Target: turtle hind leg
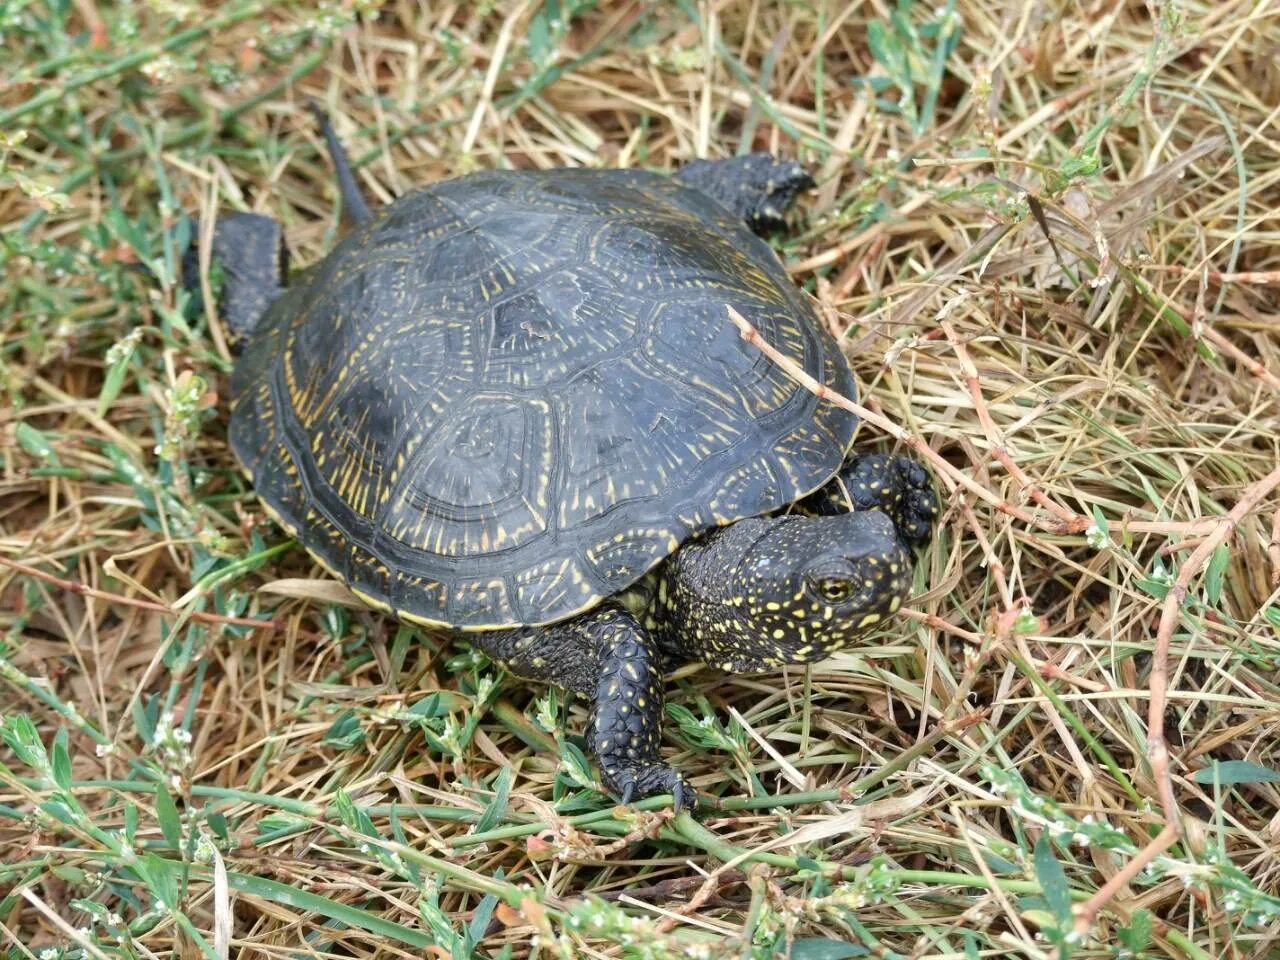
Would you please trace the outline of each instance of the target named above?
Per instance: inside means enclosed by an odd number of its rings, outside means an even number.
[[[272,302],[282,293],[288,265],[288,258],[281,225],[270,217],[254,213],[233,212],[219,215],[215,223],[211,247],[211,263],[223,274],[218,308],[232,339],[241,340],[249,335]],[[200,291],[198,247],[194,244],[183,254],[183,284],[189,291]]]
[[[695,805],[696,793],[679,772],[659,760],[660,732],[664,701],[661,655],[651,633],[618,602],[609,601],[575,618],[546,627],[475,634],[467,638],[518,677],[556,684],[592,700],[588,742],[600,765],[606,786],[619,795],[624,803],[656,794],[671,793],[677,810]]]
[[[711,197],[742,218],[754,232],[762,234],[785,227],[785,215],[801,191],[814,187],[815,181],[799,164],[792,161],[779,161],[764,153],[755,153],[726,159],[696,160],[687,164],[674,175],[676,180]]]
[[[308,101],[307,107],[318,123],[336,173],[342,204],[342,216],[355,226],[371,220],[372,213],[360,190],[344,147],[333,129],[327,114],[315,101]]]
[[[911,546],[920,546],[929,539],[939,512],[939,504],[927,471],[915,461],[905,457],[882,454],[867,454],[850,457],[828,484],[801,502],[798,507],[805,513],[831,515],[876,509],[890,517],[900,541]]]

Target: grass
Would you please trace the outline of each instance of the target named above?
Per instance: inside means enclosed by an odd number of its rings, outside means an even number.
[[[1279,213],[1280,14],[1269,0],[1049,3],[553,2],[326,6],[34,3],[0,6],[0,683],[0,944],[9,957],[765,957],[1279,957],[1280,471]],[[912,447],[932,464],[948,510],[904,615],[866,646],[785,676],[728,677],[688,668],[674,676],[665,750],[708,800],[696,819],[655,800],[614,808],[580,750],[581,706],[500,676],[460,644],[362,611],[264,518],[225,446],[225,395],[232,358],[220,328],[180,287],[180,255],[215,208],[261,209],[282,219],[296,263],[315,262],[337,236],[334,188],[303,98],[328,104],[376,203],[435,180],[493,166],[624,165],[669,169],[690,158],[765,149],[801,159],[821,181],[777,250],[843,342],[860,381],[864,445]]]

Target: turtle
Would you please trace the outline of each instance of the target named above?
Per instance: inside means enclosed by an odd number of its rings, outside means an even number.
[[[727,313],[732,307],[785,356],[832,390],[854,397],[855,379],[839,345],[766,241],[813,179],[798,163],[762,153],[690,161],[671,175],[639,169],[562,168],[481,170],[416,189],[375,210],[368,207],[326,114],[313,106],[336,176],[345,232],[327,255],[286,282],[287,258],[281,225],[261,213],[223,212],[213,227],[211,257],[222,269],[220,312],[238,348],[230,388],[229,444],[270,516],[365,603],[412,624],[454,631],[516,677],[555,684],[591,703],[587,742],[606,786],[626,802],[667,793],[677,811],[698,802],[689,780],[659,756],[665,670],[693,661],[739,675],[816,662],[866,636],[896,612],[910,588],[916,551],[928,541],[939,507],[928,472],[909,457],[851,451],[857,416],[817,396],[743,337]]]

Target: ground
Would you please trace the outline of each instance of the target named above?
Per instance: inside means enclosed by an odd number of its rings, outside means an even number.
[[[1280,282],[1280,15],[1269,0],[1027,2],[524,2],[210,6],[37,1],[0,6],[0,733],[0,945],[13,957],[771,956],[836,957],[1280,956],[1279,592]],[[819,181],[776,249],[844,345],[860,383],[866,448],[916,452],[937,476],[946,512],[902,613],[868,644],[806,670],[746,678],[687,668],[672,678],[665,751],[709,801],[694,819],[653,799],[624,810],[598,791],[580,749],[581,707],[497,674],[461,645],[363,610],[265,518],[225,447],[228,348],[221,325],[182,291],[178,264],[197,222],[218,207],[264,211],[282,219],[296,264],[315,262],[338,235],[335,192],[305,98],[327,105],[373,203],[475,168],[607,165],[671,169],[687,159],[765,149],[802,161]]]

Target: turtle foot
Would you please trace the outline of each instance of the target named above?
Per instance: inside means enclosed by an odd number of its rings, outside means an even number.
[[[624,805],[646,797],[667,793],[672,794],[674,810],[693,809],[697,803],[697,794],[680,773],[668,765],[660,763],[643,763],[635,765],[617,768],[615,772],[606,772],[606,784],[619,795]]]
[[[893,522],[897,536],[907,545],[918,546],[928,541],[939,512],[939,504],[928,472],[918,462],[905,457],[882,454],[866,454],[851,458],[825,487],[804,500],[800,506],[805,512],[823,515],[834,515],[851,512],[877,510],[887,515]]]

